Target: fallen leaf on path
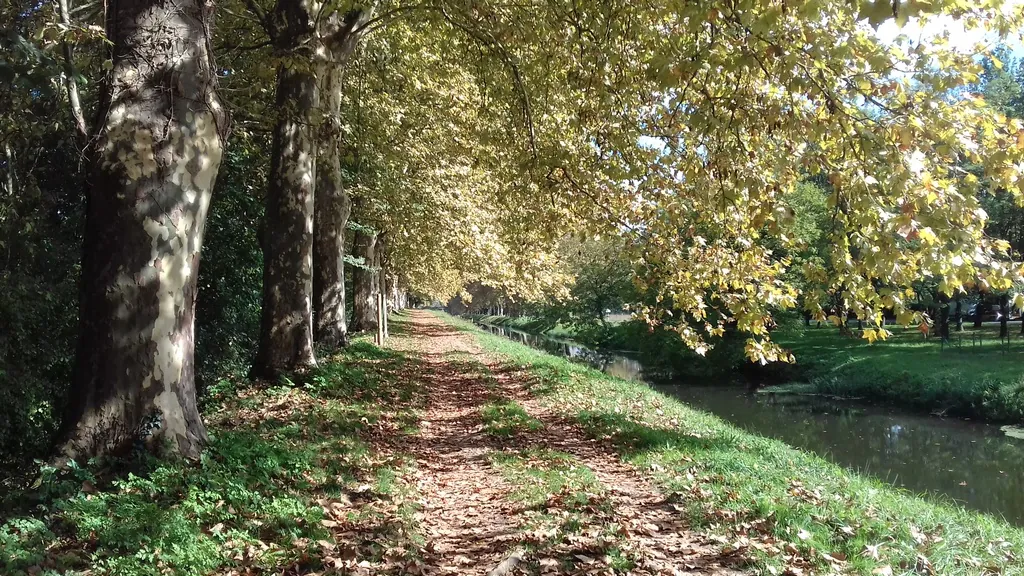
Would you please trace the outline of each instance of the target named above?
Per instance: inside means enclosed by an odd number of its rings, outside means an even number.
[[[828,562],[836,564],[840,564],[846,561],[847,557],[846,555],[840,552],[836,552],[832,553],[823,552],[822,557]]]

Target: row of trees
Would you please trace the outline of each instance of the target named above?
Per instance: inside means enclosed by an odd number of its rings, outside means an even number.
[[[4,140],[39,144],[52,135],[82,171],[62,183],[85,191],[76,357],[61,452],[72,457],[101,454],[145,433],[175,452],[195,457],[204,441],[194,377],[197,298],[224,287],[203,283],[198,264],[223,159],[238,163],[230,183],[263,197],[257,232],[239,233],[240,242],[255,236],[260,250],[259,334],[252,372],[261,378],[316,366],[315,343],[336,347],[347,338],[345,261],[353,262],[353,327],[372,322],[369,293],[382,290],[445,298],[475,280],[522,299],[565,290],[569,281],[558,265],[557,243],[568,233],[622,237],[640,289],[654,300],[639,313],[652,323],[685,316],[673,327],[698,352],[728,327],[750,335],[745,352],[761,363],[786,358],[768,336],[773,312],[803,303],[813,315],[821,316],[826,295],[841,290],[859,316],[878,319],[884,309],[908,310],[899,290],[922,277],[941,278],[945,293],[978,284],[1006,290],[1022,273],[1007,257],[1008,245],[984,235],[983,191],[1001,189],[1018,198],[1024,185],[1024,127],[978,98],[950,96],[951,90],[974,83],[983,70],[973,57],[936,43],[882,42],[870,25],[894,14],[890,1],[806,2],[797,7],[770,0],[664,3],[552,1],[543,3],[232,1],[217,6],[203,0],[133,0],[75,6],[60,0],[53,6],[28,3],[4,8],[14,24],[5,36]],[[800,274],[815,287],[803,287],[788,274],[803,241],[789,233],[797,220],[790,199],[797,184],[816,175],[829,183],[828,265],[807,259]],[[970,6],[944,1],[898,8],[896,17],[948,15],[1002,34],[1021,25],[1024,16],[993,1]],[[5,149],[8,197],[19,194],[17,149]],[[32,134],[18,115],[36,107],[49,127]],[[37,184],[60,169],[29,167]],[[5,229],[16,230],[17,215],[6,212]]]
[[[53,124],[53,136],[74,135],[67,142],[80,171],[61,175],[59,167],[42,167],[66,185],[76,176],[86,193],[76,353],[60,451],[70,457],[102,454],[142,436],[182,454],[196,456],[206,436],[197,410],[194,347],[200,251],[213,190],[225,151],[251,173],[228,184],[264,197],[256,223],[235,204],[231,216],[242,216],[259,230],[249,235],[228,221],[222,226],[242,236],[226,249],[237,249],[254,236],[259,245],[262,285],[228,288],[207,280],[203,290],[234,300],[238,291],[259,293],[260,328],[250,374],[264,378],[316,366],[314,342],[328,350],[346,343],[349,315],[355,330],[374,329],[376,292],[387,292],[393,302],[404,301],[409,286],[426,295],[456,290],[468,274],[511,283],[523,269],[541,277],[545,258],[529,250],[530,238],[522,238],[517,254],[503,248],[500,240],[517,234],[511,219],[486,207],[512,198],[510,191],[483,181],[508,162],[469,144],[506,121],[502,109],[487,116],[475,76],[496,60],[478,34],[414,34],[407,22],[393,22],[370,43],[367,34],[405,10],[397,5],[374,17],[376,6],[316,5],[286,1],[225,7],[229,20],[218,32],[212,28],[212,5],[133,1],[101,12],[99,5],[12,6],[11,61],[1,68],[13,81],[6,103],[7,132],[35,145],[40,137],[18,125],[18,99],[46,107],[47,123],[63,115],[69,121]],[[48,188],[36,174],[21,175],[8,138],[5,171],[10,207],[21,188]],[[434,26],[464,26],[455,14],[435,14]],[[217,279],[239,278],[218,265]],[[77,198],[70,194],[70,217],[77,217]],[[450,52],[471,56],[463,60],[437,57]],[[47,404],[36,397],[32,412]],[[356,296],[348,305],[345,287]],[[346,262],[354,277],[346,283]],[[223,60],[214,62],[215,45]]]

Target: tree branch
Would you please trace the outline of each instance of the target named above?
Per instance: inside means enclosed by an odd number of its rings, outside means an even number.
[[[70,43],[64,38],[62,45],[64,64],[64,82],[69,102],[71,115],[74,123],[75,132],[80,145],[84,148],[89,139],[89,131],[84,116],[80,100],[79,92],[73,64],[73,50]],[[57,0],[62,24],[70,30],[71,24],[68,0]]]
[[[403,6],[388,11],[378,16],[368,20],[357,28],[354,33],[359,34],[372,32],[370,27],[380,23],[387,23],[383,21],[396,18],[403,13],[432,8],[431,6],[424,4],[419,5]]]
[[[507,49],[492,34],[489,38],[481,32],[467,25],[457,21],[449,15],[443,6],[434,7],[449,24],[461,30],[473,39],[496,52],[499,58],[509,69],[512,74],[514,87],[520,98],[523,109],[523,114],[529,138],[530,146],[534,162],[538,160],[535,131],[531,106],[518,66]]]
[[[363,9],[355,9],[346,13],[337,28],[324,37],[323,41],[332,53],[333,58],[345,58],[354,48],[361,31],[365,27],[364,23],[373,16],[374,6]]]
[[[245,0],[245,4],[256,17],[262,27],[272,42],[276,39],[275,29],[272,27],[270,22],[266,13],[256,0]]]

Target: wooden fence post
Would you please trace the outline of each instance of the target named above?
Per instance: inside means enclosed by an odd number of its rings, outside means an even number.
[[[376,335],[375,339],[378,346],[382,346],[384,341],[383,311],[382,302],[382,296],[379,292],[376,296],[377,300],[376,305],[377,318]]]

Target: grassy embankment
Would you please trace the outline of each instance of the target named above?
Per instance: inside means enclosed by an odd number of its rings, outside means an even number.
[[[15,576],[89,573],[133,576],[170,574],[203,576],[235,569],[262,574],[309,573],[325,567],[344,568],[364,559],[371,568],[413,562],[418,542],[415,495],[408,479],[409,460],[398,448],[404,435],[414,433],[422,389],[415,379],[415,359],[375,347],[361,338],[340,356],[326,361],[299,386],[257,387],[242,380],[218,382],[204,412],[211,441],[198,464],[142,457],[114,463],[117,468],[77,469],[60,472],[46,468],[36,488],[9,492],[0,502],[0,574]]]
[[[533,334],[542,334],[554,337],[568,337],[575,336],[575,332],[570,328],[541,317],[525,316],[517,317],[473,314],[463,316],[475,322],[497,326],[501,326]]]
[[[963,509],[938,499],[918,497],[875,480],[855,475],[818,457],[792,449],[783,443],[746,433],[709,414],[694,410],[641,384],[611,378],[602,373],[487,333],[465,321],[445,316],[446,322],[475,335],[482,346],[509,364],[528,371],[535,379],[530,391],[554,409],[578,423],[593,436],[614,443],[623,457],[654,477],[669,497],[695,524],[727,538],[731,546],[754,554],[766,568],[796,556],[811,559],[823,570],[831,564],[843,571],[864,574],[1023,574],[1024,567],[1018,559],[1024,552],[1024,531],[998,519]]]
[[[1010,326],[1010,343],[999,342],[997,323],[988,323],[977,329],[967,323],[963,333],[952,333],[952,343],[942,346],[937,338],[924,339],[916,328],[887,327],[892,334],[887,340],[870,343],[858,336],[844,337],[833,327],[786,326],[775,333],[774,338],[794,354],[797,364],[753,373],[753,380],[785,384],[764,389],[764,393],[814,393],[849,397],[895,405],[918,411],[992,421],[1018,423],[1024,421],[1024,339],[1018,336],[1019,326]],[[663,363],[665,369],[689,371],[684,376],[710,377],[745,368],[737,349],[700,359],[685,350],[677,338],[658,333],[649,334],[627,322],[612,326],[613,340],[629,343],[638,350],[642,360]],[[484,322],[536,333],[556,334],[560,337],[573,338],[572,329],[561,326],[552,327],[535,318],[505,318],[492,316],[479,318]]]
[[[473,321],[561,339],[570,339],[596,350],[610,350],[630,355],[643,363],[647,375],[655,377],[670,376],[676,380],[702,382],[712,379],[716,382],[736,382],[743,372],[752,366],[743,358],[743,339],[731,336],[719,342],[706,356],[701,357],[684,346],[677,333],[661,328],[652,330],[642,322],[632,320],[623,313],[609,318],[605,325],[594,325],[581,332],[577,327],[554,323],[545,318],[525,316],[515,317],[476,315],[466,315],[462,317]]]

